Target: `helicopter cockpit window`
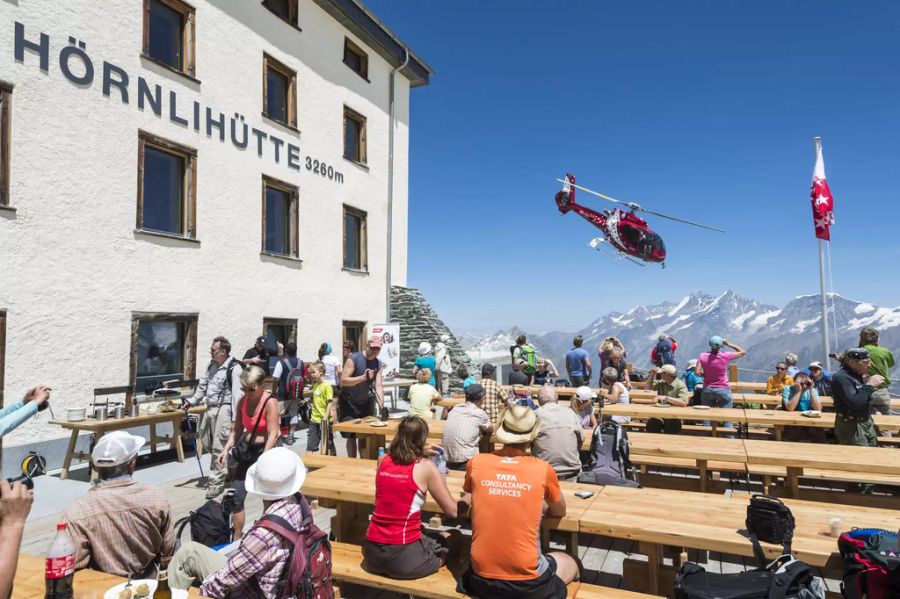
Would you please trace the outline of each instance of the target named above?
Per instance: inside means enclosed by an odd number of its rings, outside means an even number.
[[[658,234],[648,231],[644,231],[642,238],[639,244],[638,251],[641,257],[646,259],[652,257],[654,253],[658,255],[664,253],[665,248],[663,240]]]

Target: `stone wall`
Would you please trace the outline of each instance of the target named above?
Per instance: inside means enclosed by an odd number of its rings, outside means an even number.
[[[449,348],[453,370],[451,377],[451,388],[455,391],[461,391],[462,381],[456,376],[456,369],[460,363],[467,364],[470,374],[474,373],[474,365],[451,330],[447,327],[427,301],[419,290],[405,287],[393,286],[391,296],[391,322],[400,324],[400,345],[401,363],[400,370],[402,375],[411,377],[413,367],[419,344],[423,341],[428,341],[434,347],[442,334],[448,334],[450,338],[446,344]]]

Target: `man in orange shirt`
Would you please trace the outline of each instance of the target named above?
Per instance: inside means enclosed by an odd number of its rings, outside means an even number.
[[[566,505],[557,476],[548,463],[525,454],[541,427],[534,411],[525,406],[509,406],[502,416],[495,434],[504,447],[492,454],[478,454],[467,465],[464,491],[471,494],[472,528],[471,568],[465,579],[466,590],[470,595],[503,599],[564,599],[567,595],[567,584],[579,578],[578,566],[573,558],[562,552],[541,553],[540,528],[543,513],[553,517],[565,517]]]

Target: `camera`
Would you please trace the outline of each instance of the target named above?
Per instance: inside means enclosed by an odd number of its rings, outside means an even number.
[[[16,482],[20,482],[29,490],[33,490],[34,484],[32,478],[27,475],[23,474],[19,476],[14,478],[8,478],[6,479],[10,486],[13,486]]]

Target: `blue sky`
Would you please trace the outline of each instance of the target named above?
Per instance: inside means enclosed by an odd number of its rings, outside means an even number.
[[[420,288],[444,320],[458,331],[487,330],[516,324],[530,331],[576,330],[607,311],[679,298],[695,289],[717,294],[726,289],[780,306],[795,296],[818,292],[817,244],[813,234],[808,193],[813,163],[813,135],[823,137],[827,175],[837,205],[832,240],[835,291],[845,296],[889,306],[900,305],[900,242],[896,222],[900,158],[900,2],[855,3],[831,1],[777,2],[695,1],[593,2],[368,0],[373,11],[437,71],[430,85],[411,92],[409,286]],[[667,241],[667,269],[607,259],[586,246],[596,230],[573,213],[561,217],[552,199],[566,170],[587,187],[655,210],[725,228],[726,236],[651,217],[650,224]],[[580,194],[579,200],[599,210],[609,206]]]

